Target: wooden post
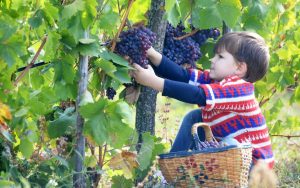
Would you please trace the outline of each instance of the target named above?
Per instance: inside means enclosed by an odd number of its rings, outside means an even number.
[[[76,111],[77,115],[76,132],[76,136],[75,157],[75,173],[73,176],[73,183],[74,187],[79,188],[84,188],[86,187],[86,183],[83,171],[84,167],[85,149],[85,139],[83,135],[83,131],[84,121],[83,117],[79,114],[79,105],[82,98],[82,97],[87,90],[88,80],[88,56],[80,56],[80,61],[79,74],[80,78],[78,86],[78,93],[76,101]],[[89,38],[89,32],[87,29],[84,33],[84,38],[87,39]]]

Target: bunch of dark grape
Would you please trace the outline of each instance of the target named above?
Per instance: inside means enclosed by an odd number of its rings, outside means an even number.
[[[208,141],[200,141],[200,140],[197,134],[193,135],[196,147],[196,150],[201,150],[209,148],[217,148],[222,147],[220,143],[219,145],[219,142],[214,140]]]
[[[180,24],[175,28],[170,24],[168,24],[166,29],[166,33],[164,43],[163,54],[171,60],[176,63],[180,65],[185,64],[189,64],[193,67],[195,67],[195,62],[202,56],[199,45],[190,37],[187,37],[180,40],[175,39],[176,37],[180,37],[186,34],[184,31],[185,27]]]
[[[146,52],[152,45],[152,44],[156,38],[156,35],[149,29],[145,27],[141,26],[125,31],[124,31],[119,35],[120,40],[116,45],[116,52],[121,55],[124,56],[129,56],[130,58],[133,62],[138,64],[145,68],[148,63],[147,57],[146,56]]]
[[[106,91],[106,95],[108,99],[113,100],[113,99],[116,94],[116,92],[112,87],[108,87]]]
[[[215,40],[220,36],[220,32],[219,30],[215,28],[210,28],[212,29],[208,29],[200,30],[193,35],[192,34],[192,39],[200,45],[198,46],[201,46],[206,42],[208,38],[213,38]]]

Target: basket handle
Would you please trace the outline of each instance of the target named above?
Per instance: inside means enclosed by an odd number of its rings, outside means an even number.
[[[192,127],[192,135],[194,136],[198,136],[198,132],[197,131],[198,127],[203,127],[205,134],[205,139],[206,141],[210,141],[215,140],[213,136],[212,132],[209,125],[207,123],[199,122],[200,123],[195,123]]]

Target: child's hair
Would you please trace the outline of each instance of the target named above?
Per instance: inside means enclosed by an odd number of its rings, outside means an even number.
[[[261,36],[257,34],[252,32],[243,31],[241,32],[233,32],[227,33],[221,37],[215,46],[214,51],[215,53],[219,53],[225,50],[231,54],[238,62],[245,62],[247,66],[247,71],[245,76],[243,79],[250,82],[254,82],[259,80],[264,77],[267,71],[269,63],[270,56],[269,55],[269,50],[264,40]]]

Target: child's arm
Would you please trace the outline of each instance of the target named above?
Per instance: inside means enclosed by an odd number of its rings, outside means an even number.
[[[187,83],[160,78],[160,77],[156,76],[151,66],[150,66],[146,69],[143,68],[137,64],[133,64],[133,67],[136,69],[132,74],[136,81],[142,85],[150,87],[161,92],[165,96],[171,97],[181,101],[193,104],[197,104],[203,106],[205,106],[206,102],[206,99],[205,94],[202,88],[195,86],[191,85]]]
[[[162,55],[153,48],[152,47],[146,51],[147,55],[147,56],[154,66],[153,67],[155,73],[161,77],[176,81],[184,82],[188,83],[189,82],[190,84],[198,86],[200,84],[205,84],[213,82],[209,77],[209,75],[207,71],[203,71],[195,69],[190,69],[188,70],[177,64],[173,62],[166,57]]]

